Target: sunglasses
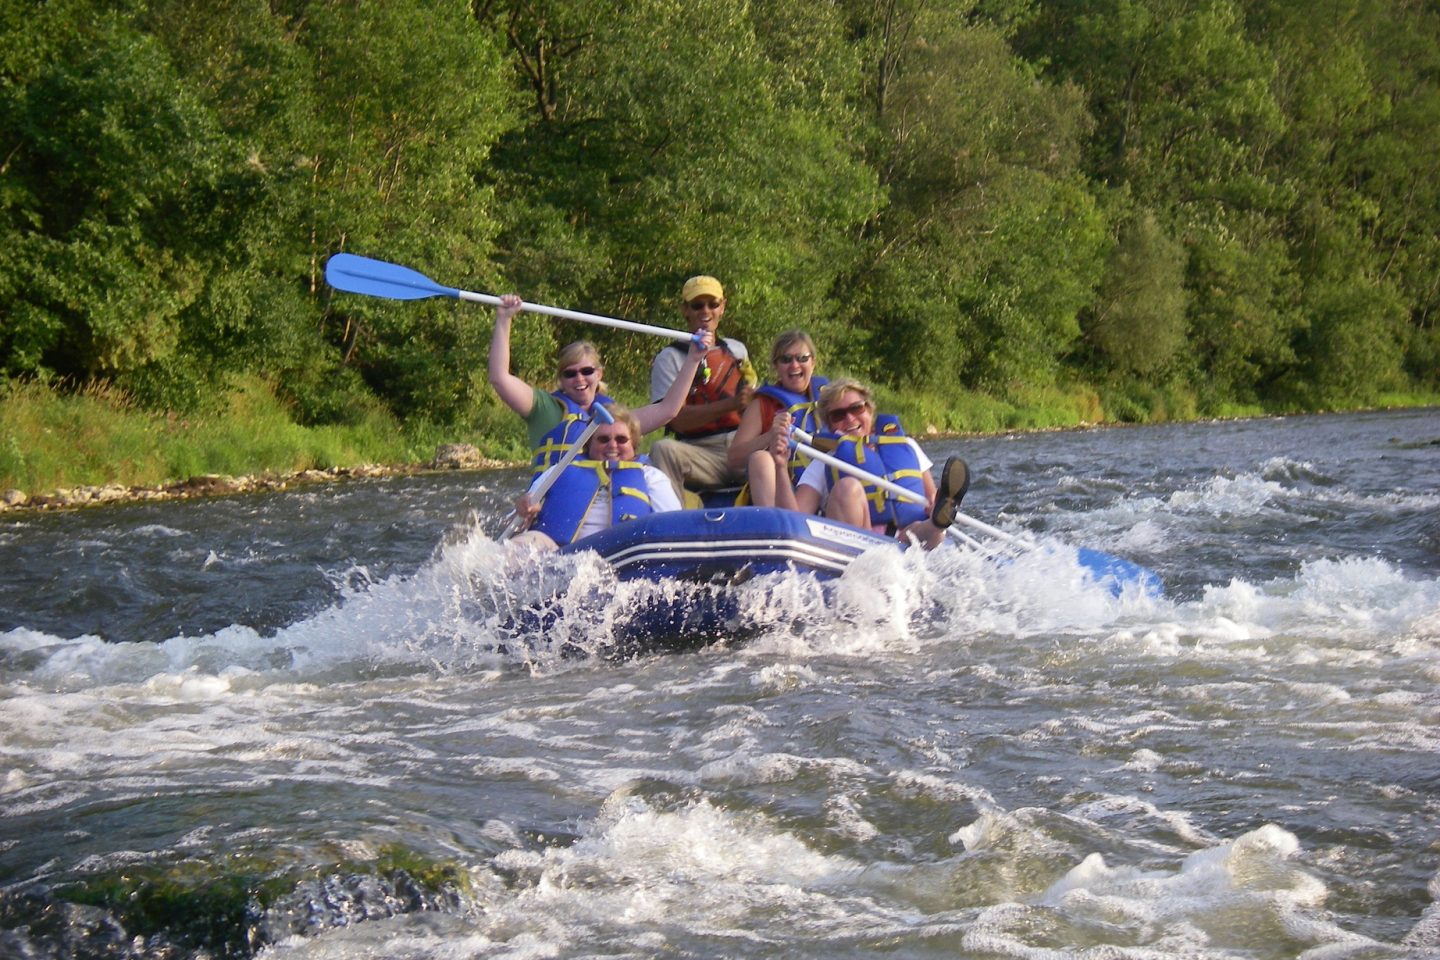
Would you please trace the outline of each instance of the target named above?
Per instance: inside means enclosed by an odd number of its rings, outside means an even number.
[[[597,433],[591,438],[599,444],[605,444],[614,443],[620,445],[628,444],[631,439],[628,435],[602,435]]]
[[[809,362],[813,359],[813,355],[809,353],[797,354],[792,354],[788,353],[779,355],[776,357],[774,362],[781,365],[786,365],[794,363],[799,363],[801,364]]]
[[[694,311],[698,311],[707,308],[714,310],[718,309],[720,305],[720,301],[714,300],[704,300],[699,299],[688,302],[687,306]]]
[[[844,407],[830,409],[825,416],[831,425],[836,425],[851,417],[859,418],[862,413],[869,407],[869,401],[859,401]]]
[[[597,368],[593,366],[584,366],[586,367],[571,368],[560,371],[560,376],[565,379],[572,379],[578,376],[583,376],[587,377],[591,376],[596,372]]]

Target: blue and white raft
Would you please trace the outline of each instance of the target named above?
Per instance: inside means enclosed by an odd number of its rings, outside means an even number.
[[[654,514],[612,527],[561,548],[562,555],[594,551],[610,564],[618,579],[676,580],[705,583],[739,583],[758,575],[800,571],[827,580],[840,576],[855,557],[876,546],[903,547],[896,539],[826,518],[773,507],[733,506],[683,510]],[[1117,596],[1132,584],[1151,596],[1163,594],[1163,586],[1157,574],[1131,561],[1101,551],[1083,547],[1076,550],[1076,561],[1086,573]],[[1003,543],[1019,540],[1005,533]],[[1002,532],[989,527],[999,540]]]
[[[617,581],[634,585],[619,605],[613,595],[576,596],[576,590],[594,589],[564,585],[565,602],[538,605],[510,623],[514,637],[530,644],[557,642],[563,655],[627,659],[652,653],[693,651],[717,642],[739,643],[763,625],[747,623],[746,591],[768,588],[750,581],[772,574],[803,574],[816,580],[823,595],[859,555],[874,548],[909,549],[892,538],[826,518],[773,507],[704,507],[654,514],[615,526],[560,548],[560,556],[594,553],[603,560]],[[1155,574],[1127,560],[1095,550],[1080,549],[1075,559],[1089,576],[1116,595],[1135,587],[1157,596],[1161,587]],[[1009,563],[1004,545],[993,551],[978,547],[996,563]]]
[[[891,538],[825,518],[772,507],[746,506],[684,510],[653,514],[612,527],[561,548],[561,553],[596,552],[612,567],[618,579],[674,579],[689,582],[735,584],[763,574],[799,571],[827,580],[840,576],[855,557],[875,546],[896,544]]]
[[[809,576],[824,590],[862,553],[876,547],[899,549],[894,539],[826,518],[773,507],[731,506],[690,509],[653,514],[617,525],[560,548],[559,559],[595,553],[625,590],[619,600],[611,586],[565,582],[554,585],[552,598],[531,605],[503,626],[509,642],[544,647],[566,657],[598,657],[621,660],[657,653],[694,651],[715,643],[741,644],[762,626],[749,620],[756,593],[769,588],[757,579],[772,574]]]

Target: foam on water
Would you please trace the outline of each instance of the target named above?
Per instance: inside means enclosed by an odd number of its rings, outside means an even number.
[[[1440,507],[1440,494],[1433,490],[1396,488],[1375,492],[1359,492],[1316,469],[1311,463],[1274,457],[1256,469],[1196,480],[1193,485],[1158,497],[1138,490],[1123,493],[1105,506],[1088,505],[1074,512],[1055,505],[1042,512],[1046,529],[1062,539],[1112,551],[1143,563],[1163,563],[1166,553],[1180,545],[1216,543],[1220,539],[1244,539],[1255,536],[1289,539],[1285,531],[1301,527],[1323,531],[1354,516],[1397,519],[1423,517]],[[1354,555],[1353,547],[1337,546],[1335,555]]]
[[[286,622],[192,630],[152,642],[115,642],[18,626],[0,635],[0,803],[23,828],[2,841],[13,883],[129,875],[133,866],[224,862],[233,848],[301,864],[373,859],[391,843],[462,866],[469,880],[461,907],[386,917],[363,884],[347,892],[337,875],[287,893],[300,935],[268,944],[263,957],[828,956],[1194,957],[1285,956],[1371,960],[1430,957],[1440,945],[1440,878],[1430,876],[1440,734],[1440,586],[1424,553],[1437,494],[1385,481],[1357,491],[1301,457],[1278,457],[1234,471],[1206,462],[1175,490],[1082,478],[1064,480],[1062,505],[1015,513],[1035,550],[872,550],[828,591],[808,577],[779,575],[746,583],[741,607],[755,634],[692,655],[618,664],[566,655],[599,652],[635,607],[676,587],[619,581],[593,558],[511,559],[473,523],[403,562],[367,555],[332,574],[333,591]],[[1186,584],[1164,597],[1108,589],[1084,571],[1072,543],[1114,550]],[[211,567],[190,589],[225,589],[224,570],[261,567],[267,551],[195,536],[176,568]],[[140,539],[169,549],[179,531],[159,525],[76,536],[122,554]],[[514,619],[535,606],[556,616],[534,631]]]
[[[1434,670],[1440,609],[1440,583],[1410,578],[1386,560],[1359,557],[1305,562],[1294,577],[1208,587],[1198,602],[1177,604],[1129,589],[1116,598],[1091,580],[1069,546],[1042,539],[1039,547],[996,559],[949,546],[933,552],[875,549],[857,559],[828,595],[808,576],[776,576],[741,595],[744,618],[760,627],[754,650],[803,656],[904,653],[957,634],[1019,636],[1059,632],[1124,634],[1134,624],[1149,624],[1140,634],[1157,654],[1192,655],[1200,650],[1247,657],[1287,646],[1289,655],[1364,659],[1399,652]],[[447,669],[475,669],[520,662],[551,669],[560,665],[545,649],[513,644],[505,651],[504,621],[531,603],[549,603],[558,616],[545,646],[590,649],[642,598],[673,586],[616,582],[600,562],[582,555],[522,565],[477,531],[443,544],[432,561],[414,573],[372,582],[362,569],[337,576],[340,603],[267,636],[238,625],[203,636],[178,636],[159,643],[109,643],[90,636],[65,641],[19,627],[0,636],[6,679],[59,691],[113,684],[140,684],[163,672],[192,692],[204,686],[197,674],[214,676],[238,668],[269,675],[303,677],[343,667],[364,672],[385,664]],[[1304,633],[1305,649],[1275,641],[1285,633]],[[1329,650],[1315,650],[1318,637],[1333,641]]]
[[[466,943],[484,955],[559,955],[629,940],[636,930],[648,931],[650,951],[672,946],[665,932],[681,933],[687,943],[763,945],[807,938],[842,949],[881,944],[892,931],[917,939],[959,937],[965,951],[1052,958],[1082,954],[1087,944],[1132,957],[1223,955],[1252,947],[1258,936],[1309,956],[1394,956],[1386,946],[1323,919],[1326,885],[1296,861],[1302,849],[1295,835],[1269,824],[1228,840],[1206,836],[1177,820],[1174,844],[1146,844],[1149,866],[1110,866],[1105,855],[1075,846],[1107,813],[1093,805],[1061,818],[1042,810],[990,811],[955,835],[961,851],[945,862],[883,862],[866,867],[845,856],[821,853],[763,816],[725,810],[705,800],[662,808],[622,789],[610,797],[570,845],[502,852],[492,865],[510,878],[507,887],[481,886]],[[439,939],[420,955],[447,956],[454,937]],[[1057,940],[1068,945],[1063,953],[1039,945]]]
[[[1440,675],[1440,632],[1436,628],[1440,604],[1440,581],[1410,579],[1390,563],[1372,558],[1349,558],[1303,563],[1296,577],[1257,584],[1239,581],[1206,590],[1202,600],[1178,608],[1179,620],[1156,650],[1167,656],[1204,656],[1217,659],[1240,657],[1283,663],[1328,665],[1333,668],[1391,669],[1402,665],[1432,676]],[[1165,631],[1153,628],[1147,636],[1156,643]]]

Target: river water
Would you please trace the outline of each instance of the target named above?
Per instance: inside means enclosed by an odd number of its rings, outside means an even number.
[[[533,599],[543,577],[502,559],[494,540],[518,470],[360,480],[278,494],[4,516],[0,528],[0,957],[526,958],[621,957],[1415,958],[1440,956],[1440,419],[1434,410],[1173,425],[927,442],[932,458],[963,454],[976,476],[964,509],[1010,532],[1032,532],[1043,546],[999,562],[959,549],[865,554],[827,599],[800,577],[767,585],[758,633],[699,651],[626,660],[559,656],[549,636],[518,643],[506,617]],[[578,600],[557,629],[573,649],[597,641],[636,598],[582,557],[562,573]],[[1077,573],[1075,546],[1117,553],[1160,574],[1166,595],[1112,594]]]

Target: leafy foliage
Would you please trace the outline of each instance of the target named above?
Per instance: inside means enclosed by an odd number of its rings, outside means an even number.
[[[212,412],[237,384],[261,380],[300,424],[358,424],[387,411],[420,436],[512,426],[484,379],[489,313],[445,300],[396,303],[333,292],[322,281],[325,258],[341,249],[412,265],[446,283],[677,327],[676,294],[685,276],[718,275],[730,291],[725,331],[761,354],[777,331],[807,327],[819,343],[827,370],[923,397],[926,420],[956,425],[942,410],[1002,410],[1051,389],[1130,417],[1376,402],[1381,396],[1440,385],[1440,15],[1433,4],[1338,0],[21,0],[0,7],[0,377],[81,389],[108,382],[149,411]],[[656,343],[642,336],[531,317],[516,326],[515,369],[536,383],[548,380],[556,346],[573,338],[596,340],[613,386],[639,401]]]
[[[1163,369],[1184,345],[1187,296],[1184,286],[1186,258],[1184,247],[1165,233],[1152,211],[1144,210],[1120,226],[1120,236],[1106,264],[1105,274],[1085,324],[1085,333],[1103,360],[1103,366],[1122,374],[1152,375]]]

